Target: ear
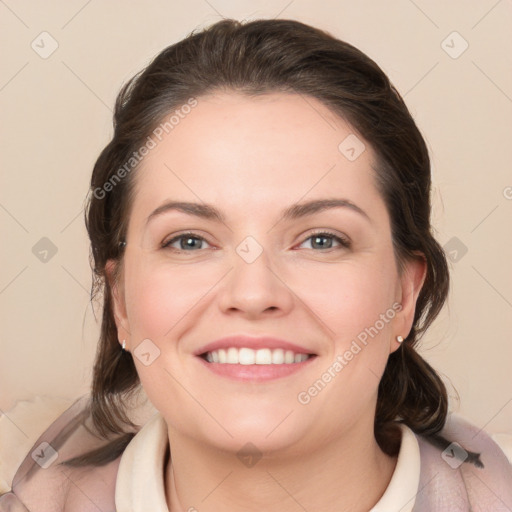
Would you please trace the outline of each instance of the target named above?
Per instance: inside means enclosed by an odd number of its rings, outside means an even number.
[[[127,350],[130,342],[129,326],[126,310],[126,306],[124,294],[124,280],[121,272],[116,276],[117,267],[120,263],[114,260],[108,260],[105,266],[105,274],[109,284],[111,295],[113,313],[117,329],[119,343],[122,344],[123,340],[126,340]]]
[[[390,346],[390,352],[396,350],[400,345],[396,340],[396,336],[402,336],[404,340],[410,333],[413,323],[416,307],[418,297],[426,278],[427,266],[425,258],[422,253],[418,253],[416,258],[407,260],[404,264],[399,280],[397,292],[397,300],[401,305],[401,309],[396,316],[393,335]]]

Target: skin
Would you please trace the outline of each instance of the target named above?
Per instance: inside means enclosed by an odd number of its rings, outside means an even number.
[[[373,433],[378,384],[390,353],[399,347],[396,336],[406,337],[411,329],[416,301],[426,273],[423,261],[408,261],[400,274],[393,249],[389,217],[374,180],[375,155],[369,144],[359,135],[367,149],[354,161],[349,161],[337,147],[354,129],[315,99],[277,92],[257,97],[225,92],[198,98],[198,105],[146,156],[136,176],[135,194],[129,221],[126,249],[119,280],[113,284],[119,340],[126,339],[126,349],[132,351],[146,338],[159,348],[161,354],[148,366],[133,357],[146,395],[167,421],[172,460],[165,467],[166,496],[170,510],[291,511],[300,510],[367,511],[383,496],[397,461],[381,452]],[[287,339],[317,354],[316,359],[300,372],[268,382],[240,382],[217,376],[202,366],[193,352],[208,342],[230,334],[269,335]],[[297,394],[308,389],[365,328],[372,326],[395,302],[402,305],[401,311],[306,405],[299,403]],[[328,209],[303,218],[284,220],[280,211],[296,202],[339,197],[358,205],[368,217],[346,207]],[[151,212],[169,200],[211,203],[226,216],[223,223],[172,210],[146,221]],[[207,240],[179,253],[180,239],[165,249],[162,244],[188,229]],[[235,250],[248,235],[254,238],[264,251],[249,264]],[[254,467],[245,467],[235,454],[250,441],[263,456]],[[313,233],[326,230],[351,239],[350,249],[328,237],[319,248]],[[108,270],[111,275],[115,262],[109,262]]]

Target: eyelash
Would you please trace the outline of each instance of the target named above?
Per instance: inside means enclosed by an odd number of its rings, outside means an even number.
[[[324,236],[328,238],[331,238],[338,242],[343,248],[350,249],[351,247],[351,241],[347,238],[328,231],[322,230],[318,230],[320,231],[312,233],[302,241],[300,245],[301,245],[306,241],[314,237]],[[195,252],[193,251],[187,251],[170,247],[173,243],[183,238],[193,238],[200,241],[208,242],[205,238],[193,232],[185,232],[173,238],[166,242],[162,242],[162,249],[170,249],[180,253],[189,252]],[[320,250],[315,252],[326,252],[333,249],[330,248],[324,251]]]

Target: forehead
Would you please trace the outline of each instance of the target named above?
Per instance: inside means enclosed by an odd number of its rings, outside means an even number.
[[[251,96],[238,93],[218,93],[197,98],[197,104],[157,140],[155,146],[144,159],[136,174],[134,210],[146,209],[166,199],[178,197],[183,200],[200,201],[236,207],[245,212],[261,213],[261,209],[277,203],[290,203],[298,201],[305,196],[310,199],[341,194],[360,201],[376,195],[373,166],[375,161],[372,149],[351,126],[316,99],[297,94],[279,93]],[[347,144],[361,155],[353,160],[353,152],[346,154]]]

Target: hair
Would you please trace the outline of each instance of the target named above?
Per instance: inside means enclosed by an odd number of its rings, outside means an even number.
[[[98,157],[93,170],[86,214],[86,224],[91,243],[94,278],[92,296],[103,293],[103,313],[100,336],[93,373],[90,413],[95,429],[106,439],[114,433],[118,440],[75,460],[76,464],[103,464],[117,457],[135,433],[127,412],[126,401],[140,386],[132,355],[120,349],[113,309],[112,286],[106,274],[106,261],[115,260],[117,272],[122,264],[124,244],[133,196],[135,168],[120,180],[118,173],[167,115],[191,99],[220,91],[233,91],[251,96],[277,92],[293,93],[317,99],[346,122],[371,145],[376,156],[375,179],[390,216],[392,240],[398,268],[402,271],[404,262],[421,257],[426,263],[426,277],[418,297],[411,331],[399,348],[390,355],[378,389],[374,433],[379,446],[387,454],[396,454],[399,446],[397,423],[402,422],[418,434],[435,438],[446,422],[448,401],[445,386],[436,372],[416,351],[417,342],[439,313],[446,299],[449,287],[449,274],[445,254],[433,236],[430,220],[431,171],[428,151],[424,140],[400,95],[377,64],[361,51],[323,31],[294,20],[257,20],[246,23],[225,19],[166,48],[145,68],[124,85],[116,100],[113,137]]]

